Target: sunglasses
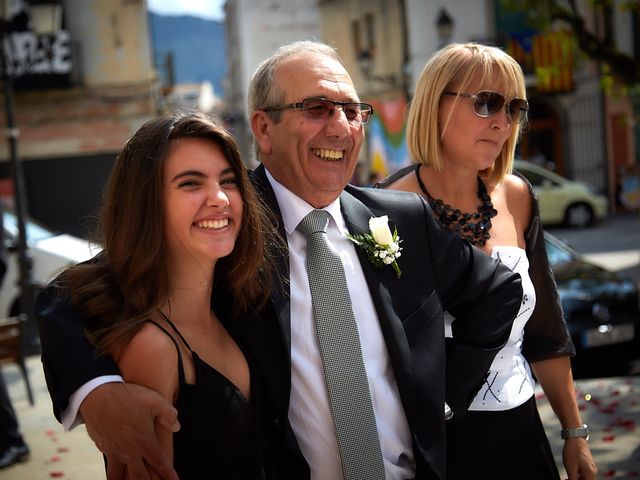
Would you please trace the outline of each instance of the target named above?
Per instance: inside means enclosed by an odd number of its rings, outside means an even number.
[[[450,95],[473,99],[473,108],[475,113],[481,117],[486,118],[498,112],[506,105],[505,109],[509,119],[513,122],[519,122],[526,119],[526,113],[529,108],[528,102],[524,99],[515,97],[507,102],[505,97],[499,93],[491,91],[481,91],[475,94],[446,91],[443,95]],[[525,115],[521,114],[525,111]]]
[[[279,111],[287,109],[301,109],[304,117],[314,120],[320,120],[327,121],[333,114],[337,106],[340,106],[350,124],[355,125],[366,124],[373,113],[373,107],[369,104],[365,103],[333,101],[321,98],[308,98],[299,102],[262,109],[266,112]]]

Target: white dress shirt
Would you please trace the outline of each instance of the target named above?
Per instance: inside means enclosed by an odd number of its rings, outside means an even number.
[[[310,467],[312,480],[334,480],[342,477],[338,448],[330,411],[326,387],[312,313],[311,297],[306,268],[306,239],[295,227],[314,208],[280,184],[267,172],[267,176],[273,188],[281,211],[287,238],[289,253],[291,304],[291,390],[289,420],[301,449]],[[339,199],[325,208],[332,218],[327,230],[328,241],[343,263],[360,339],[384,461],[386,478],[390,480],[413,478],[416,473],[410,432],[375,308],[353,243],[344,236],[348,231],[341,213]]]

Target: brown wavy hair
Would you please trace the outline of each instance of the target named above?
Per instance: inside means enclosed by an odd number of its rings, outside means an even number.
[[[224,285],[231,292],[234,317],[259,309],[267,301],[272,278],[271,252],[281,243],[277,236],[274,219],[258,198],[251,184],[236,143],[230,133],[202,113],[184,112],[148,121],[131,138],[117,157],[106,186],[99,216],[96,239],[104,249],[89,262],[67,268],[55,281],[61,293],[70,295],[72,302],[87,317],[86,332],[100,353],[109,353],[127,344],[154,310],[167,298],[169,291],[169,274],[165,260],[164,218],[162,188],[162,175],[168,148],[172,141],[183,138],[197,138],[209,140],[220,148],[236,174],[244,204],[242,223],[233,251],[216,263],[213,285]]]

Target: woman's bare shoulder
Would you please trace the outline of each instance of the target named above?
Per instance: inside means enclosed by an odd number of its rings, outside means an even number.
[[[525,220],[525,224],[528,224],[531,213],[531,205],[532,197],[528,185],[519,177],[512,174],[507,174],[502,183],[504,190],[506,201],[509,209],[515,218]]]
[[[151,323],[145,323],[142,327],[121,350],[117,363],[125,381],[143,385],[157,391],[167,398],[172,400],[177,381],[178,350],[171,337],[155,325]]]

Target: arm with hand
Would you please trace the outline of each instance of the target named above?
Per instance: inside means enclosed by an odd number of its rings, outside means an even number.
[[[107,458],[109,465],[109,480],[124,478],[125,466],[135,474],[134,478],[149,479],[146,469],[142,471],[145,462],[167,479],[177,478],[169,459],[153,434],[156,421],[172,431],[178,428],[176,410],[157,393],[145,388],[121,383],[106,383],[91,391],[82,399],[78,399],[81,414],[91,437]],[[54,413],[59,420],[69,406],[69,398],[88,382],[102,376],[120,375],[117,365],[108,356],[97,356],[94,347],[85,336],[83,320],[67,298],[60,297],[55,286],[50,286],[38,295],[36,310],[40,332],[43,368],[54,408]],[[128,445],[124,455],[121,445]],[[137,442],[128,442],[133,437]]]
[[[55,284],[51,284],[37,296],[35,309],[39,325],[43,368],[48,389],[50,393],[56,418],[61,421],[64,414],[71,406],[69,401],[73,393],[92,380],[102,376],[112,381],[118,381],[120,373],[116,365],[110,357],[97,355],[94,347],[85,335],[83,319],[68,297],[61,296]]]
[[[538,300],[524,331],[523,353],[530,364],[538,381],[542,387],[563,429],[579,428],[583,425],[577,405],[570,361],[570,356],[576,353],[566,324],[554,276],[549,264],[545,246],[544,232],[540,218],[538,200],[530,183],[523,176],[516,174],[527,188],[524,196],[530,206],[529,221],[525,231],[526,254],[529,260],[529,272]],[[564,464],[570,480],[585,479],[591,480],[595,479],[596,468],[586,439],[578,437],[566,438],[563,453]]]
[[[151,466],[150,479],[155,480],[164,478],[171,472],[163,471],[163,456],[156,454],[160,445],[172,463],[173,459],[173,425],[164,425],[162,417],[154,417],[151,412],[164,408],[166,404],[173,404],[177,395],[179,383],[177,347],[166,334],[151,324],[146,324],[130,341],[122,350],[117,359],[117,363],[126,381],[125,388],[141,389],[147,403],[142,410],[137,413],[149,419],[143,425],[148,431],[136,432],[135,438],[128,438],[116,445],[110,446],[109,450],[117,452],[117,457],[126,459],[127,469],[131,477],[137,478],[145,472],[144,465],[139,455],[130,455],[130,450],[140,444],[147,453],[144,457],[144,461]],[[116,417],[119,424],[112,427],[117,429],[126,427],[126,423],[137,423],[135,418],[122,418]],[[148,394],[156,392],[160,398]],[[136,472],[131,470],[136,467]],[[177,418],[173,422],[177,424]]]
[[[525,357],[530,364],[556,357],[575,355],[575,349],[565,321],[562,306],[555,279],[548,260],[545,245],[544,233],[539,214],[539,205],[532,186],[522,177],[528,189],[531,212],[530,219],[525,231],[525,247],[529,264],[529,274],[538,299],[533,312],[525,327],[524,341],[522,347],[522,351]]]
[[[561,424],[563,429],[579,428],[583,425],[577,403],[569,357],[564,356],[532,363],[531,366],[537,379],[545,393],[554,412]],[[595,480],[597,468],[593,460],[586,438],[574,437],[565,439],[563,451],[563,461],[569,480]]]
[[[178,480],[170,458],[158,436],[158,431],[174,432],[179,429],[176,410],[160,394],[145,387],[129,383],[109,383],[101,386],[91,392],[81,404],[80,412],[84,419],[88,433],[107,460],[107,480],[116,480],[131,478],[143,480],[154,478],[170,480]]]

